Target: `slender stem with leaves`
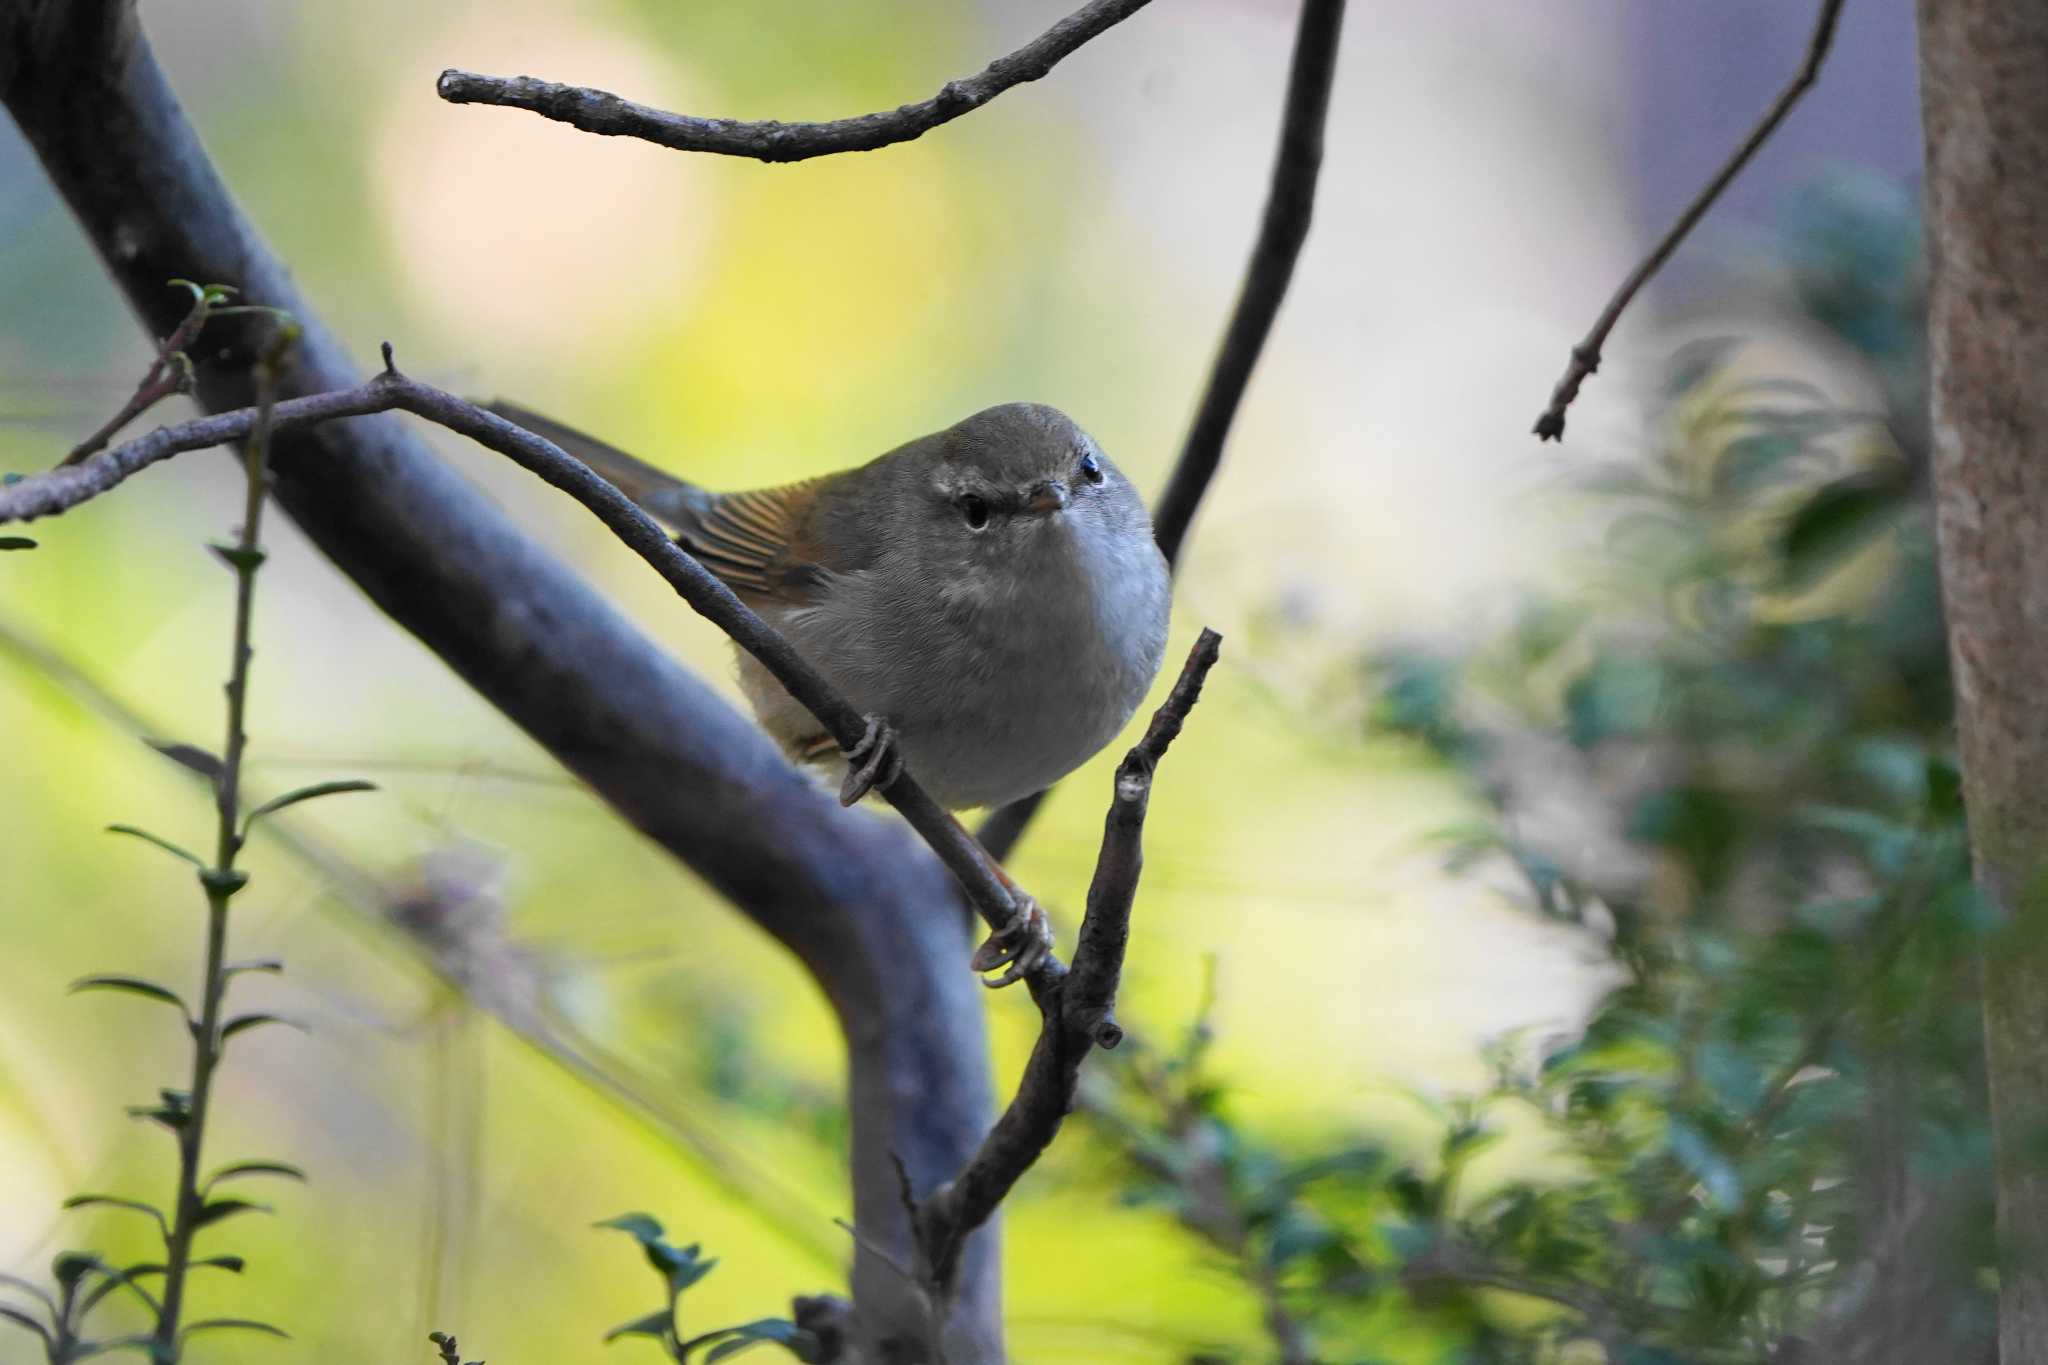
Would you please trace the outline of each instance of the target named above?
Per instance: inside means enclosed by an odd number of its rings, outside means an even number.
[[[0,1319],[40,1336],[50,1365],[123,1349],[138,1350],[164,1365],[182,1358],[187,1340],[196,1332],[233,1329],[287,1335],[268,1323],[242,1318],[189,1319],[186,1291],[194,1269],[242,1270],[239,1256],[197,1256],[195,1241],[201,1230],[242,1212],[264,1210],[259,1203],[214,1193],[222,1182],[257,1177],[305,1178],[297,1167],[277,1160],[239,1160],[205,1173],[202,1163],[216,1077],[229,1040],[250,1028],[291,1020],[265,1011],[226,1015],[228,986],[242,973],[281,971],[277,960],[229,961],[227,954],[230,904],[249,879],[236,863],[255,821],[313,797],[371,788],[362,781],[323,782],[285,793],[243,814],[241,786],[252,641],[255,578],[265,559],[261,531],[278,375],[300,332],[291,317],[260,306],[221,307],[234,291],[219,285],[195,286],[194,325],[174,339],[189,343],[208,317],[234,311],[272,314],[279,328],[257,364],[258,414],[244,449],[245,497],[238,538],[209,547],[237,578],[224,741],[219,756],[187,743],[156,743],[160,752],[205,777],[213,788],[217,830],[212,862],[154,833],[127,824],[110,827],[171,853],[195,867],[207,908],[205,964],[196,1016],[179,992],[145,977],[123,974],[97,974],[75,982],[74,991],[112,989],[176,1007],[194,1046],[188,1088],[163,1088],[157,1104],[130,1108],[131,1116],[150,1120],[173,1134],[178,1150],[177,1189],[169,1214],[145,1201],[112,1194],[80,1194],[66,1201],[66,1208],[103,1207],[144,1214],[156,1225],[165,1249],[163,1259],[119,1268],[88,1252],[64,1251],[52,1266],[55,1294],[10,1276],[0,1282],[39,1301],[44,1316],[0,1304]],[[142,1303],[154,1320],[147,1333],[95,1339],[86,1332],[87,1319],[100,1304],[122,1288]],[[162,1286],[154,1295],[139,1282],[161,1276]]]
[[[267,456],[279,361],[296,337],[296,328],[287,324],[259,362],[257,377],[259,419],[243,455],[246,491],[239,537],[233,547],[213,547],[236,576],[236,598],[222,755],[214,781],[218,827],[214,863],[199,874],[208,905],[206,961],[201,1014],[195,1027],[189,1117],[178,1132],[179,1166],[176,1212],[167,1244],[165,1282],[156,1335],[158,1354],[175,1359],[194,1237],[208,1219],[207,1187],[199,1174],[213,1082],[226,1042],[221,1016],[229,979],[226,956],[229,902],[248,880],[235,864],[245,838],[239,811],[240,776],[247,739],[244,725],[252,650],[250,643],[256,575],[265,557],[260,544],[261,517],[267,489]]]

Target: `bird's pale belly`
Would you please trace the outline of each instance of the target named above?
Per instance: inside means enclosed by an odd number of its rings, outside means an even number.
[[[1138,706],[1158,668],[1166,631],[1163,593],[1155,609],[1147,602],[1136,620],[1112,623],[1139,637],[1114,650],[1088,612],[1064,614],[1057,624],[979,612],[945,621],[926,619],[921,629],[871,652],[819,647],[817,632],[832,625],[829,613],[789,613],[778,623],[858,709],[890,722],[906,767],[937,801],[951,810],[1000,804],[1045,790],[1112,740]],[[751,657],[741,655],[741,682],[759,718],[793,756],[815,751],[820,727]],[[855,657],[866,667],[846,666]]]
[[[907,767],[942,805],[955,809],[1000,804],[1046,789],[1091,757],[1116,735],[1139,704],[1149,679],[1118,670],[1110,658],[1082,659],[1047,651],[995,660],[989,672],[944,693],[901,698],[890,714]]]

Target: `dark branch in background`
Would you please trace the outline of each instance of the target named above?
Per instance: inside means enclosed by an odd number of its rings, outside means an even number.
[[[1170,565],[1176,568],[1194,517],[1222,459],[1223,450],[1251,376],[1284,299],[1310,226],[1324,148],[1324,135],[1345,6],[1344,0],[1305,0],[1294,44],[1279,141],[1263,219],[1230,322],[1174,469],[1154,511],[1155,536]],[[1000,808],[989,815],[976,832],[981,845],[1000,862],[1007,861],[1048,793],[1042,792]]]
[[[1532,429],[1541,441],[1562,440],[1567,412],[1585,380],[1598,371],[1605,342],[1622,313],[1646,282],[1665,264],[1730,183],[1764,145],[1810,86],[1814,83],[1830,48],[1843,0],[1823,0],[1801,68],[1741,144],[1613,296],[1587,335],[1572,351],[1570,363]]]
[[[1111,805],[1071,969],[1063,976],[1052,974],[1027,978],[1042,1015],[1042,1028],[1012,1101],[960,1175],[917,1204],[916,1230],[923,1270],[944,1300],[964,1238],[989,1217],[1054,1138],[1074,1104],[1081,1064],[1094,1047],[1115,1048],[1123,1036],[1113,1012],[1129,935],[1131,911],[1142,867],[1142,836],[1154,771],[1198,700],[1205,678],[1219,656],[1221,636],[1205,628],[1192,649],[1179,679],[1138,743],[1117,768]]]
[[[985,104],[1012,87],[1044,77],[1060,61],[1109,28],[1136,13],[1150,0],[1093,0],[1020,49],[996,60],[976,76],[950,81],[932,98],[889,111],[818,123],[748,122],[677,114],[634,103],[607,92],[526,77],[499,78],[453,69],[444,71],[436,83],[439,96],[450,103],[495,105],[526,110],[598,135],[634,137],[676,150],[746,157],[767,162],[791,162],[838,153],[868,151],[914,139]]]
[[[387,343],[385,372],[355,389],[287,401],[268,413],[271,429],[280,431],[328,420],[394,410],[406,411],[466,436],[508,458],[584,505],[623,543],[656,570],[686,602],[755,658],[849,750],[860,742],[866,731],[866,719],[774,630],[663,531],[646,513],[590,468],[550,442],[470,402],[408,378],[396,370]],[[242,409],[155,431],[87,461],[0,487],[0,524],[60,513],[114,487],[139,470],[181,452],[248,437],[263,415],[261,409]],[[1012,927],[1022,907],[974,841],[905,771],[882,791],[953,873],[992,930],[999,933]],[[1064,968],[1049,956],[1038,971],[1057,976]]]

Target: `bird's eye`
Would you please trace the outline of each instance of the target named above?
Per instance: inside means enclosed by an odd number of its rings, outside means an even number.
[[[989,506],[986,500],[976,495],[969,494],[959,498],[958,505],[966,524],[969,528],[977,531],[984,528],[988,523],[990,512]]]
[[[1100,484],[1105,477],[1100,463],[1092,453],[1084,453],[1079,463],[1079,469],[1083,478],[1091,484]]]

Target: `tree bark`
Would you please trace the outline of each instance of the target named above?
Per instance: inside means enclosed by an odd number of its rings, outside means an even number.
[[[919,1293],[888,1264],[914,1258],[893,1157],[922,1189],[952,1177],[975,1153],[992,1111],[981,990],[965,966],[973,944],[952,878],[904,827],[862,812],[847,812],[783,760],[768,740],[448,468],[400,419],[381,415],[326,424],[277,440],[272,459],[275,497],[318,547],[380,606],[645,834],[676,856],[799,956],[830,998],[847,1039],[852,1139],[856,1330],[865,1360],[925,1359],[926,1315]],[[305,328],[281,397],[349,387],[365,377],[231,199],[156,64],[126,0],[0,0],[0,95],[151,336],[174,329],[190,300],[166,283],[175,276],[238,286],[245,301],[289,309]],[[955,1365],[1003,1358],[994,1225],[972,1239],[961,1268],[946,1347]],[[230,317],[194,356],[200,403],[214,412],[248,405],[260,324]]]
[[[1965,792],[1977,882],[2004,922],[1983,963],[1984,1012],[1998,1191],[2001,1358],[2009,1365],[2048,1362],[2048,1263],[2042,1255],[2048,1216],[2048,1151],[2042,1142],[2048,1110],[2048,754],[2048,354],[2048,6],[2037,0],[1919,0],[1920,72],[1926,152],[1927,231],[1932,269],[1929,328],[1936,514]]]

